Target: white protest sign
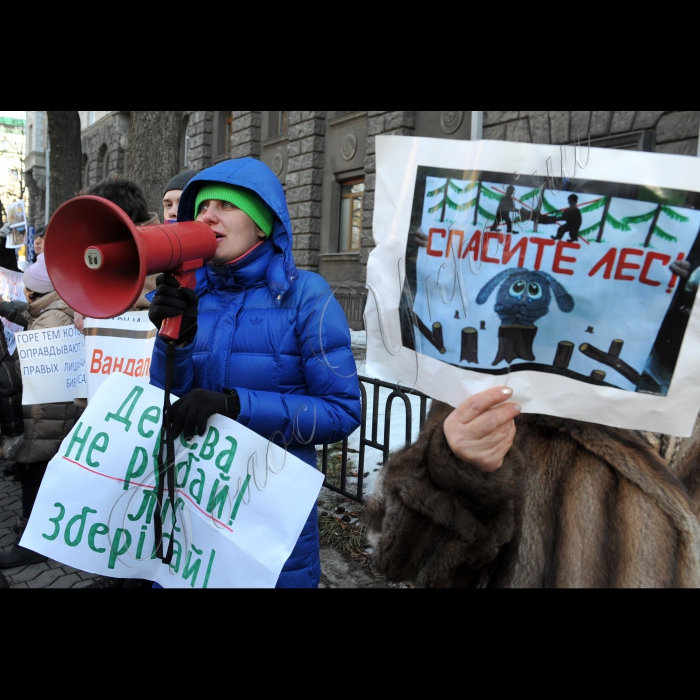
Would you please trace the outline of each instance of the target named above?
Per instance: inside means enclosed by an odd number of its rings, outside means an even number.
[[[3,300],[8,301],[18,300],[26,303],[26,298],[24,294],[23,273],[5,269],[0,267],[0,296]],[[3,325],[9,353],[13,354],[16,348],[14,333],[23,329],[22,327],[9,321],[5,317],[0,317]]]
[[[149,321],[148,311],[126,312],[118,317],[107,319],[85,318],[85,351],[88,369],[87,376],[87,397],[89,402],[100,386],[111,373],[120,372],[133,376],[150,376],[150,363],[157,332],[156,327]]]
[[[7,209],[7,215],[10,231],[6,238],[5,244],[6,248],[19,248],[25,245],[27,224],[24,201],[19,200],[10,204]]]
[[[86,394],[85,357],[84,338],[74,325],[45,329],[23,330],[14,334],[19,357],[22,377],[22,403],[26,405],[46,403],[71,402],[76,398],[84,398]]]
[[[187,444],[176,439],[176,501],[173,509],[166,486],[162,516],[165,552],[173,535],[173,559],[169,566],[156,557],[154,527],[157,488],[155,478],[164,392],[142,380],[118,373],[110,375],[92,398],[76,426],[64,440],[57,455],[50,461],[20,545],[63,563],[95,574],[156,581],[165,587],[274,587],[283,566],[288,558],[317,499],[324,479],[322,473],[236,422],[216,414],[209,420],[206,435]]]
[[[374,376],[411,387],[456,407],[468,396],[492,386],[508,384],[524,411],[689,437],[700,406],[700,312],[694,307],[696,287],[675,276],[669,266],[686,259],[693,270],[700,265],[700,185],[700,158],[604,149],[576,149],[494,141],[460,141],[403,137],[377,137],[377,179],[373,228],[376,245],[368,260],[367,367]]]

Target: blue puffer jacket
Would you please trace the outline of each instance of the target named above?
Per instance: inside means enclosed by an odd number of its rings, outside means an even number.
[[[203,182],[220,182],[247,187],[258,193],[276,214],[270,238],[237,263],[230,265],[207,264],[197,272],[198,330],[193,343],[176,349],[173,394],[181,397],[196,387],[220,392],[225,388],[237,390],[241,408],[238,421],[258,434],[288,448],[290,452],[316,468],[315,445],[340,441],[358,427],[361,416],[360,392],[345,314],[324,279],[315,273],[297,270],[292,255],[292,231],[283,188],[271,170],[259,161],[247,158],[225,161],[196,175],[183,190],[177,221],[193,220],[196,195]],[[318,517],[315,505],[298,541],[279,578],[277,587],[317,587],[320,575]],[[151,383],[164,389],[167,345],[158,337],[154,350],[151,369]]]

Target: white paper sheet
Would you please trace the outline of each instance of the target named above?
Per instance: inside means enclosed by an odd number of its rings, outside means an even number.
[[[273,587],[318,497],[324,474],[234,421],[216,414],[209,420],[206,435],[187,444],[176,439],[176,519],[173,524],[171,504],[167,498],[163,508],[164,553],[173,534],[175,543],[173,560],[168,566],[155,556],[155,520],[154,475],[164,393],[146,381],[119,373],[110,375],[95,394],[81,418],[49,465],[20,545],[82,570],[108,576],[154,580],[166,587]]]
[[[694,271],[700,264],[700,158],[602,149],[575,149],[495,141],[469,141],[377,136],[377,176],[373,229],[376,245],[368,260],[367,369],[373,375],[456,406],[469,395],[493,386],[509,385],[524,412],[543,413],[620,427],[689,437],[700,406],[700,321],[695,304],[695,288],[670,270],[670,264],[686,258]],[[579,212],[578,235],[560,229],[573,207]]]

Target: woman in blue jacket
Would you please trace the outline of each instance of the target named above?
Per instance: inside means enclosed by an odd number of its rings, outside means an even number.
[[[316,468],[316,445],[342,440],[358,427],[361,415],[360,392],[345,314],[324,279],[317,274],[296,269],[292,252],[292,228],[282,185],[270,169],[259,160],[244,158],[222,162],[195,175],[182,192],[177,221],[197,220],[206,223],[217,236],[216,256],[197,272],[197,289],[180,288],[172,275],[161,275],[148,313],[158,329],[164,318],[182,314],[181,332],[175,348],[172,394],[180,397],[169,412],[174,435],[203,435],[208,418],[216,412],[228,416],[279,445]],[[315,505],[292,552],[281,573],[276,587],[317,587],[320,576],[318,517]],[[151,366],[151,383],[165,389],[167,342],[157,338]]]

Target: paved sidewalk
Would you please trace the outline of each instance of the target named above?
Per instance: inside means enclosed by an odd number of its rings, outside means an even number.
[[[89,585],[96,575],[78,570],[47,558],[46,562],[2,570],[11,588],[79,588]],[[17,524],[17,519],[21,512],[21,488],[19,483],[15,481],[13,476],[7,476],[0,470],[0,549],[10,547],[17,539],[17,535],[10,529]]]

